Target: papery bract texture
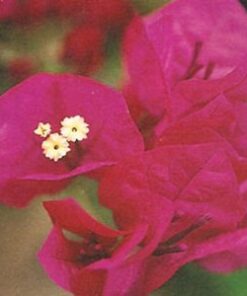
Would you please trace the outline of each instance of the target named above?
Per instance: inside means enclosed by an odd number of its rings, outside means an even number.
[[[136,18],[130,26],[127,33],[124,46],[124,58],[127,69],[127,84],[123,89],[133,117],[136,121],[145,139],[147,148],[172,144],[183,144],[207,142],[221,142],[232,162],[238,179],[241,184],[246,181],[246,137],[246,107],[244,102],[247,94],[246,47],[247,31],[246,32],[247,14],[243,7],[236,1],[208,1],[203,4],[203,9],[198,9],[202,1],[194,0],[187,2],[177,0],[145,18]],[[219,7],[228,7],[229,13],[222,9],[219,16]],[[223,38],[227,43],[222,42]]]
[[[150,151],[136,155],[122,161],[107,171],[101,183],[99,192],[101,202],[108,207],[113,209],[113,213],[116,214],[116,219],[120,224],[133,223],[132,219],[126,220],[124,214],[120,215],[121,211],[131,211],[132,207],[120,207],[118,203],[128,204],[132,196],[138,193],[150,190],[153,194],[157,193],[167,199],[171,200],[176,204],[177,210],[181,210],[184,215],[201,216],[209,214],[212,219],[211,224],[215,223],[218,228],[227,229],[236,227],[243,217],[245,211],[244,207],[245,203],[239,194],[239,186],[234,171],[228,158],[221,147],[216,144],[207,144],[189,145],[172,145],[165,147],[154,149]],[[132,215],[133,219],[138,219],[138,214]],[[139,207],[145,206],[145,199],[143,204],[141,203]],[[155,207],[157,203],[149,201]],[[158,220],[153,219],[154,223]],[[150,223],[153,221],[149,219]]]
[[[238,1],[234,0],[213,0],[201,2],[200,0],[177,0],[167,5],[161,9],[144,18],[136,18],[129,27],[123,47],[124,59],[127,70],[126,87],[131,90],[132,96],[128,97],[128,101],[138,101],[142,109],[151,115],[159,118],[165,114],[169,117],[169,110],[174,95],[170,93],[178,82],[193,79],[213,80],[222,79],[234,70],[240,64],[246,64],[247,40],[247,13]]]
[[[153,213],[157,216],[152,216],[152,210],[160,206],[161,202],[157,195],[172,202],[175,212],[170,224],[159,243],[148,260],[148,268],[150,272],[146,284],[146,288],[149,292],[163,284],[184,264],[196,260],[222,252],[229,252],[236,247],[240,246],[246,239],[246,229],[242,222],[246,214],[245,203],[239,192],[239,185],[229,158],[220,145],[216,143],[203,143],[195,145],[171,145],[151,150],[128,158],[109,169],[101,182],[99,192],[101,202],[106,206],[112,209],[116,221],[120,228],[134,225],[148,217],[151,237],[155,237],[162,224],[162,220],[157,215],[157,210]],[[147,206],[148,210],[145,217],[138,215],[136,202],[140,209]],[[235,236],[239,239],[229,244],[225,244],[225,238]],[[144,194],[149,191],[153,193],[152,198],[147,201]]]
[[[210,98],[210,89],[205,96],[202,92],[199,100],[195,99],[191,96],[191,100],[186,98],[183,94],[175,94],[173,98],[175,98],[173,107],[171,113],[174,119],[170,120],[167,118],[162,119],[155,129],[156,137],[156,145],[160,146],[172,144],[188,143],[186,144],[205,142],[215,142],[220,143],[231,160],[235,173],[242,188],[241,192],[247,191],[243,185],[247,178],[246,161],[246,140],[247,136],[246,121],[247,108],[244,99],[247,94],[246,89],[247,81],[245,77],[235,87],[223,90],[223,94],[215,95],[214,89]],[[183,110],[175,107],[180,105],[184,107],[183,102],[186,102],[186,110],[178,114],[175,113]],[[185,88],[192,93],[189,83]],[[206,82],[203,87],[207,87]],[[194,84],[191,88],[195,88]]]
[[[152,251],[150,247],[156,247],[158,243],[154,246],[152,242],[142,243],[148,233],[147,219],[128,229],[116,230],[111,229],[98,222],[81,208],[76,202],[71,199],[66,200],[45,202],[45,206],[54,224],[54,227],[44,245],[38,255],[41,263],[48,274],[57,284],[76,295],[101,295],[110,296],[119,295],[123,296],[132,295],[148,295],[145,289],[145,281],[148,271],[145,267],[146,261]],[[163,221],[162,233],[164,233],[169,223],[172,216],[172,209],[168,202],[168,208],[161,208],[166,211],[166,217]],[[75,234],[81,239],[74,241],[66,236],[65,231]],[[138,256],[141,249],[144,256]]]
[[[79,76],[67,75],[38,74],[18,85],[7,92],[0,98],[0,140],[1,146],[0,151],[1,161],[0,184],[0,198],[3,203],[16,206],[23,206],[36,194],[45,193],[56,190],[62,184],[64,180],[76,175],[99,170],[115,163],[123,157],[143,150],[142,138],[129,115],[127,107],[122,96],[113,90],[91,80]],[[82,116],[89,126],[89,132],[87,138],[81,142],[70,143],[70,151],[66,156],[56,162],[46,157],[43,153],[41,146],[44,139],[34,133],[39,123],[49,123],[53,133],[59,133],[62,119],[73,116]]]
[[[126,67],[126,82],[124,90],[133,117],[136,121],[145,138],[147,148],[162,147],[169,150],[172,145],[215,145],[215,154],[207,164],[207,172],[194,176],[190,182],[189,191],[183,189],[181,194],[187,195],[189,199],[179,201],[183,214],[186,210],[198,210],[202,204],[198,201],[203,201],[206,196],[216,190],[214,197],[203,204],[204,210],[216,213],[212,220],[220,219],[218,226],[228,220],[233,227],[245,227],[244,218],[246,214],[246,201],[247,158],[246,144],[247,134],[246,114],[247,78],[246,64],[247,14],[238,1],[202,1],[194,0],[189,1],[177,0],[145,18],[136,18],[130,26],[127,33],[124,45],[124,60]],[[226,249],[216,250],[207,258],[206,252],[201,264],[211,271],[228,272],[246,266],[246,242],[241,238]],[[227,198],[221,199],[223,195],[219,185],[225,183],[230,176],[234,181],[231,186],[231,203]],[[158,259],[156,267],[161,269],[170,265],[177,266],[176,259],[164,262],[163,268]],[[226,170],[220,178],[218,173],[212,178],[213,174],[208,172],[208,167]],[[235,200],[234,196],[238,196],[238,210],[230,211]],[[172,196],[173,181],[168,193],[164,192],[165,196]],[[237,219],[232,225],[230,221],[234,215]],[[193,164],[193,154],[188,157]],[[189,170],[184,168],[184,174],[189,174]],[[221,210],[216,206],[217,202],[222,206]],[[119,188],[131,189],[125,185]],[[192,186],[200,186],[197,190]],[[209,236],[204,232],[205,239]],[[229,207],[230,212],[224,212]],[[206,183],[210,188],[205,188]],[[191,199],[192,204],[187,202]]]
[[[212,0],[204,2],[197,0],[179,0],[174,2],[150,16],[146,18],[145,26],[149,37],[161,62],[162,66],[169,78],[169,82],[175,83],[180,80],[187,79],[195,77],[205,79],[215,79],[224,76],[235,68],[235,66],[242,63],[245,59],[246,51],[247,47],[246,43],[247,33],[247,16],[246,12],[240,3],[235,0]]]

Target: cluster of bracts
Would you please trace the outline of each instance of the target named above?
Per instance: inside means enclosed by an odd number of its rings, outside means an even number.
[[[125,35],[122,53],[125,73],[121,93],[88,78],[69,74],[36,74],[5,93],[0,100],[0,154],[1,160],[0,183],[0,201],[8,206],[23,207],[37,195],[55,193],[62,189],[76,176],[82,175],[98,180],[98,202],[112,211],[116,228],[110,228],[89,215],[73,198],[48,201],[43,204],[53,223],[53,228],[38,255],[41,264],[52,280],[57,284],[75,295],[134,296],[148,295],[167,281],[182,266],[189,262],[195,261],[210,271],[228,272],[247,266],[247,30],[247,13],[237,0],[177,0],[146,17],[135,16],[129,26]],[[74,240],[67,237],[64,231],[77,235],[80,239]],[[46,135],[48,143],[44,150],[42,135]],[[72,139],[68,151],[67,139]],[[58,133],[60,138],[50,136]]]

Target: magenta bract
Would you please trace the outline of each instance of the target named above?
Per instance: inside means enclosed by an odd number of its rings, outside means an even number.
[[[246,180],[246,152],[246,114],[247,110],[244,101],[247,94],[246,47],[247,29],[247,15],[243,7],[236,1],[209,1],[198,9],[202,2],[197,0],[186,1],[178,0],[168,5],[144,19],[136,18],[130,26],[127,33],[124,46],[124,57],[127,68],[127,85],[123,89],[133,116],[144,136],[147,148],[173,144],[181,144],[221,142],[231,159],[238,179],[241,183]],[[230,14],[223,10],[219,19],[219,7],[228,7]],[[226,45],[222,40],[228,40]],[[227,36],[223,34],[227,31]]]
[[[194,145],[171,145],[151,150],[147,152],[136,155],[122,161],[110,169],[108,171],[101,182],[99,191],[101,203],[112,209],[118,223],[126,227],[126,223],[133,224],[133,219],[139,219],[138,214],[129,207],[125,206],[120,207],[119,204],[125,205],[138,202],[137,194],[139,197],[139,208],[148,206],[146,205],[151,204],[149,211],[152,212],[152,208],[160,205],[155,194],[159,194],[164,200],[168,199],[174,202],[177,212],[181,211],[186,216],[198,217],[208,215],[212,218],[210,224],[223,229],[235,228],[242,218],[245,212],[244,207],[244,203],[239,194],[239,189],[237,180],[234,171],[228,158],[221,147],[215,143],[205,143]],[[149,214],[149,223],[155,223],[159,220],[156,216],[152,221]],[[148,192],[152,192],[154,198],[146,198]],[[131,219],[124,219],[125,216],[134,217]],[[123,214],[127,210],[130,214]]]
[[[1,147],[0,151],[1,159],[0,188],[1,202],[16,206],[24,206],[34,195],[53,191],[64,185],[64,180],[76,175],[95,172],[99,173],[99,170],[115,163],[123,157],[143,150],[142,138],[130,117],[127,107],[121,95],[111,89],[91,80],[79,76],[67,75],[38,74],[11,89],[2,96],[0,102],[0,137]],[[64,118],[77,115],[82,116],[89,125],[89,131],[87,139],[70,144],[70,152],[64,157],[55,162],[44,155],[41,146],[44,139],[33,133],[39,123],[50,123],[53,133],[59,133],[61,126],[61,122]]]
[[[239,64],[246,64],[247,13],[237,0],[210,0],[203,3],[199,0],[176,0],[158,11],[144,18],[136,18],[130,26],[127,32],[123,48],[124,60],[127,70],[126,88],[131,89],[131,95],[127,101],[138,101],[143,111],[159,118],[163,116],[167,117],[174,100],[172,90],[179,82],[194,79],[200,79],[210,81],[223,78],[234,70]]]
[[[142,296],[148,294],[145,290],[145,274],[148,272],[145,268],[145,260],[157,246],[158,242],[154,245],[151,241],[147,243],[143,242],[148,232],[148,226],[147,221],[142,221],[131,228],[120,230],[113,230],[98,222],[81,208],[76,202],[71,199],[67,199],[62,201],[51,201],[44,204],[54,224],[54,227],[47,240],[39,253],[39,259],[44,268],[52,279],[59,285],[77,295],[104,295],[108,296],[121,295],[137,295]],[[166,217],[161,231],[164,233],[169,223],[172,216],[172,208],[168,207],[166,210]],[[67,238],[65,231],[78,235],[79,239],[73,241],[71,238]]]
[[[162,217],[163,211],[158,211],[162,204],[162,200],[167,203],[167,199],[172,202],[175,212],[168,229],[159,240],[160,242],[148,260],[148,270],[152,270],[149,275],[146,289],[150,292],[164,283],[185,263],[223,252],[230,252],[241,245],[245,238],[246,229],[244,225],[240,226],[245,216],[245,202],[239,192],[239,186],[230,161],[221,146],[216,143],[203,143],[195,145],[171,145],[151,150],[128,158],[109,169],[101,182],[99,193],[101,202],[113,210],[115,219],[120,228],[135,225],[147,219],[150,231],[147,240],[154,238],[162,227]],[[238,241],[227,246],[223,241],[230,236],[238,236]],[[244,229],[242,238],[239,234],[243,230]],[[149,192],[153,193],[147,198]],[[144,218],[141,213],[145,213]],[[147,210],[142,211],[143,207]]]

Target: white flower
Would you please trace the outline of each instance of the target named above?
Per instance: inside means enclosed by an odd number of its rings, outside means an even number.
[[[84,118],[78,115],[77,116],[69,117],[64,118],[62,122],[61,123],[62,127],[61,130],[61,134],[68,140],[66,141],[70,141],[74,142],[83,140],[87,138],[87,134],[89,133],[89,125],[85,122]]]
[[[62,136],[57,133],[52,133],[44,142],[43,140],[42,146],[43,152],[46,157],[52,160],[57,161],[66,155],[70,150],[68,141]]]
[[[51,133],[51,125],[48,123],[44,123],[40,122],[38,125],[38,126],[34,131],[35,134],[45,138],[46,137]]]

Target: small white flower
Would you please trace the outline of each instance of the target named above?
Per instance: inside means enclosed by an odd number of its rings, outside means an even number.
[[[69,117],[64,118],[62,122],[61,123],[62,127],[61,129],[61,133],[67,140],[68,141],[76,142],[77,141],[81,141],[87,138],[87,134],[89,133],[89,127],[88,123],[85,122],[84,118],[78,115],[77,116]]]
[[[48,123],[44,123],[40,122],[38,125],[38,126],[34,131],[35,134],[45,138],[46,137],[51,133],[51,125]]]
[[[66,155],[70,150],[68,141],[62,136],[57,133],[52,133],[44,142],[43,140],[42,146],[43,152],[46,157],[52,160],[57,161]]]

